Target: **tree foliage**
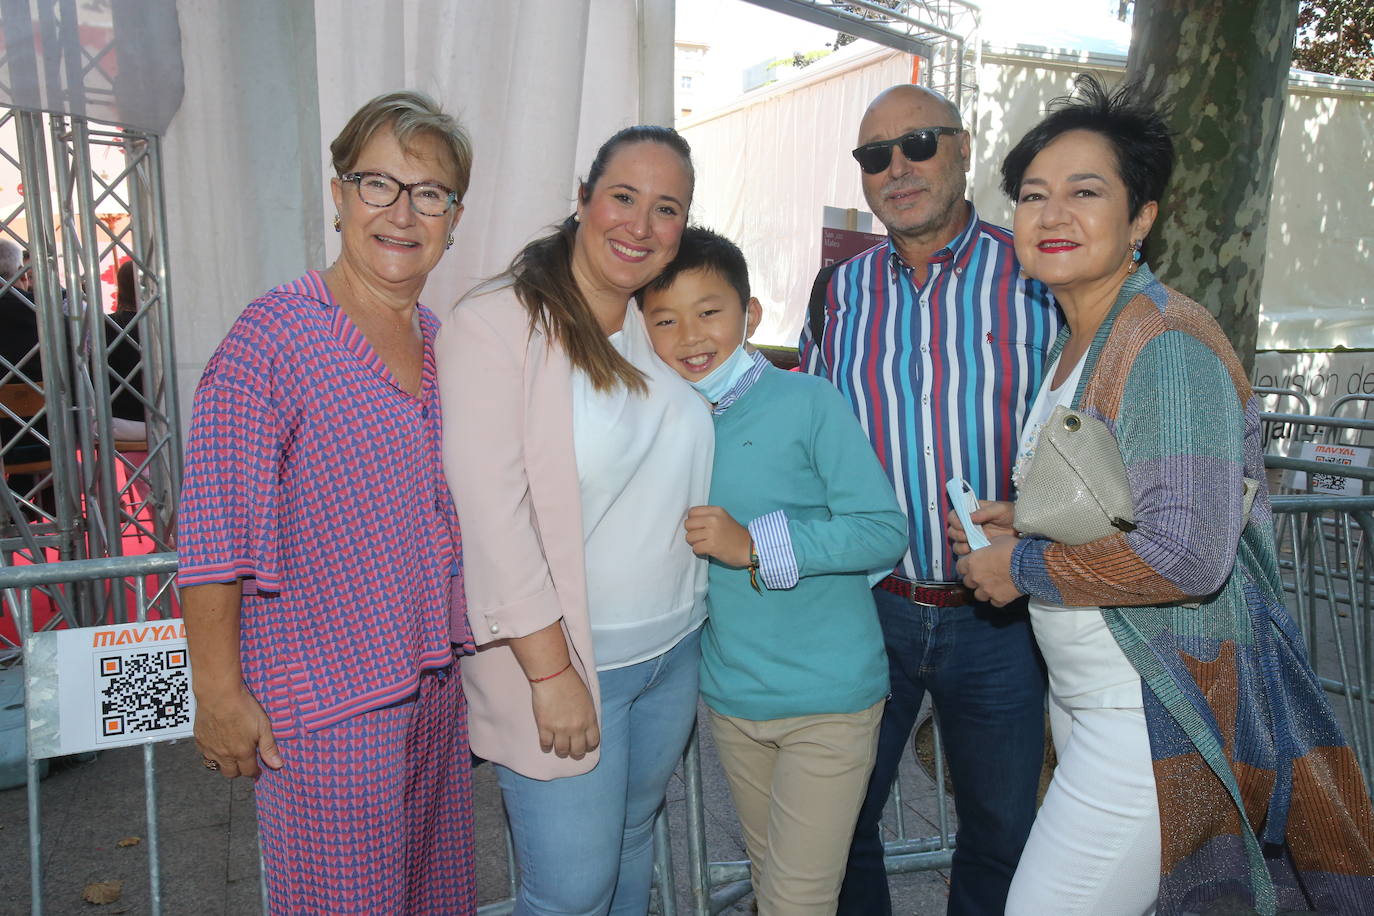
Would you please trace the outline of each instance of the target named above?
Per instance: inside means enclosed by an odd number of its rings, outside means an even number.
[[[884,15],[870,8],[849,3],[841,3],[840,6],[850,12],[867,19],[884,19]],[[849,44],[856,40],[855,36],[842,32],[838,32],[835,41],[828,46],[835,50]],[[871,0],[869,1],[893,10],[898,10],[904,0]]]
[[[1316,72],[1361,79],[1374,79],[1374,0],[1300,0],[1293,62],[1295,66]]]

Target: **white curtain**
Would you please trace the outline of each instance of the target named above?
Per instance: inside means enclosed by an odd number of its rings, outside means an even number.
[[[189,413],[191,394],[207,359],[245,304],[259,293],[322,263],[324,227],[321,223],[318,172],[319,129],[314,52],[313,11],[275,0],[242,0],[232,5],[210,0],[178,0],[187,93],[163,140],[164,182],[178,380],[183,418]]]
[[[474,169],[455,245],[430,278],[424,298],[433,308],[451,302],[479,278],[501,271],[524,242],[572,211],[574,180],[586,168],[600,143],[615,130],[634,122],[638,110],[637,17],[635,0],[513,0],[501,3],[442,0],[411,0],[407,3],[355,2],[343,16],[335,0],[316,0],[316,25],[320,99],[322,188],[332,176],[325,147],[357,107],[379,93],[402,87],[424,90],[464,122],[474,142]],[[338,251],[333,232],[325,244],[330,260]],[[322,196],[331,220],[332,203],[326,189]]]
[[[167,134],[165,152],[179,372],[184,407],[209,355],[246,302],[265,289],[332,261],[336,254],[327,145],[361,103],[398,87],[424,90],[465,123],[475,143],[474,171],[454,246],[431,276],[422,301],[439,310],[479,279],[500,271],[523,243],[572,211],[575,183],[606,136],[636,121],[639,104],[637,3],[633,0],[406,0],[318,0],[313,4],[244,0],[230,5],[208,0],[178,0],[186,74],[186,99]]]

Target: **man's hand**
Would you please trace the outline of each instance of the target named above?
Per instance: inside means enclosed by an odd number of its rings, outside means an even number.
[[[1014,503],[1007,501],[982,501],[978,510],[970,513],[970,521],[981,526],[986,537],[991,541],[1002,536],[1016,536],[1013,526]],[[970,553],[966,534],[956,512],[952,510],[947,515],[947,534],[955,554],[961,556]]]
[[[730,566],[743,568],[748,566],[753,543],[748,529],[741,525],[722,508],[717,506],[697,506],[689,509],[684,525],[687,541],[697,555],[713,557]]]
[[[219,773],[230,779],[243,775],[255,778],[260,775],[259,760],[269,768],[279,769],[285,764],[276,744],[268,717],[258,702],[240,682],[238,689],[219,697],[197,697],[194,736],[203,758],[219,762]]]
[[[551,751],[559,757],[571,757],[579,760],[599,745],[600,736],[594,704],[587,688],[575,669],[569,667],[556,676],[531,684],[533,710],[541,748],[546,753]]]
[[[973,591],[976,599],[1001,607],[1024,595],[1015,585],[1010,574],[1010,560],[1018,539],[1013,536],[1002,535],[991,539],[990,546],[968,553],[958,561],[957,568],[966,586]]]

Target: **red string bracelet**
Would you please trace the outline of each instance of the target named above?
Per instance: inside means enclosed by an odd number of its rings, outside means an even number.
[[[528,681],[533,684],[550,680],[560,675],[572,667],[571,658],[564,667],[553,673],[545,676],[534,678],[527,678]]]

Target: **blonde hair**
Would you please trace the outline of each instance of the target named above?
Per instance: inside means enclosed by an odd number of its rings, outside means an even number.
[[[473,153],[470,139],[464,127],[452,116],[444,112],[433,99],[420,91],[400,90],[381,95],[371,100],[358,109],[330,145],[333,169],[341,176],[352,169],[364,147],[380,129],[389,128],[403,149],[410,153],[416,137],[427,136],[436,140],[453,174],[452,190],[457,193],[457,200],[461,202],[469,185]]]

